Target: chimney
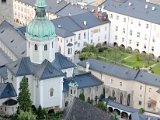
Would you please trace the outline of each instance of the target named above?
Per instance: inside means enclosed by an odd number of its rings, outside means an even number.
[[[152,11],[156,10],[155,9],[154,5],[152,8]]]
[[[101,11],[99,7],[98,8],[98,12],[100,12]]]
[[[59,24],[58,27],[59,28],[63,27]]]
[[[145,5],[146,10],[148,7],[148,5]]]
[[[86,27],[87,22],[85,21],[83,23]]]
[[[86,62],[86,72],[89,72],[89,68],[90,66],[89,62]]]
[[[128,5],[131,6],[132,4],[130,1]]]
[[[57,0],[57,4],[59,4],[59,1]]]

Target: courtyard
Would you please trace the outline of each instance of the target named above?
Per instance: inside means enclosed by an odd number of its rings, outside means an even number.
[[[142,69],[149,70],[154,73],[160,75],[160,64],[157,59],[152,56],[151,54],[141,53],[133,51],[119,47],[106,47],[100,46],[102,47],[95,47],[90,45],[86,45],[88,46],[84,49],[82,51],[80,55],[80,59],[82,60],[86,59],[91,58],[97,59],[106,62],[108,62],[124,66],[135,69]]]

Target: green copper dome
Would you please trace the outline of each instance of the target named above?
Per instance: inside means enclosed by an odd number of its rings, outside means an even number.
[[[46,1],[44,0],[36,0],[35,7],[36,14],[34,19],[29,23],[26,29],[26,37],[27,37],[32,40],[41,41],[53,39],[56,35],[55,32],[55,28],[53,23],[49,20],[48,19],[46,16],[46,13],[45,8],[47,5],[46,6]]]

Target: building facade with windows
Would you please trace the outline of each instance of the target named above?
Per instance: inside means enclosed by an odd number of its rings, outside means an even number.
[[[89,59],[78,63],[78,67],[79,69],[84,71],[89,70],[91,73],[104,82],[105,96],[105,98],[111,97],[115,98],[116,102],[120,103],[121,104],[139,109],[142,108],[146,111],[156,113],[160,113],[160,109],[159,104],[160,103],[159,99],[160,95],[159,92],[160,80],[160,76],[150,73],[140,70],[136,70],[116,65],[109,63],[104,62],[93,59]]]
[[[110,44],[112,45],[116,45],[124,47],[129,49],[138,51],[141,53],[149,53],[156,57],[160,57],[160,50],[158,46],[160,44],[159,41],[159,34],[160,26],[159,19],[160,19],[158,15],[160,10],[160,6],[158,5],[149,3],[145,1],[135,0],[107,0],[102,4],[100,8],[103,12],[105,11],[108,15],[108,17],[111,22],[110,37]]]
[[[0,0],[0,12],[1,10],[0,15],[0,23],[5,20],[7,20],[9,23],[13,24],[14,20],[13,22],[13,0]]]

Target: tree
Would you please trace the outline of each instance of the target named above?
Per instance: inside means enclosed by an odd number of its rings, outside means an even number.
[[[43,107],[39,106],[36,113],[37,117],[38,120],[40,120],[45,119],[46,115],[47,114],[45,110],[41,108]]]
[[[25,111],[20,110],[20,113],[18,115],[17,120],[36,120],[36,115],[34,115],[31,111],[31,109],[28,113],[28,111],[24,112]]]
[[[104,111],[107,111],[107,107],[105,105],[102,101],[99,101],[97,107]]]
[[[114,112],[114,114],[112,116],[112,120],[119,120],[116,112]]]
[[[26,77],[24,76],[21,82],[20,81],[20,85],[19,92],[20,90],[19,95],[17,99],[17,100],[19,104],[19,109],[25,112],[27,112],[31,111],[32,101],[31,103],[30,95],[28,87],[28,81]]]
[[[80,100],[85,101],[85,97],[83,91],[81,94],[80,92],[79,98]]]

